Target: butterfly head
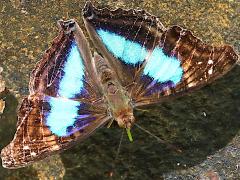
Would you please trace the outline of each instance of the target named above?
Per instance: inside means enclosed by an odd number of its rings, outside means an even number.
[[[132,129],[131,128],[133,125],[135,121],[135,119],[133,113],[129,111],[130,112],[127,112],[123,113],[125,112],[120,113],[118,117],[116,118],[117,124],[118,122],[119,127],[128,129]]]

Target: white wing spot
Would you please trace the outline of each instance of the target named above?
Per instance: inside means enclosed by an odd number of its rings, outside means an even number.
[[[31,156],[35,156],[38,155],[34,152],[31,152],[30,154]]]
[[[25,146],[24,145],[23,150],[26,150],[30,149],[29,146]]]
[[[208,70],[208,74],[210,74],[210,76],[213,72],[213,68],[212,68]]]
[[[209,60],[208,63],[209,64],[213,64],[213,60]]]

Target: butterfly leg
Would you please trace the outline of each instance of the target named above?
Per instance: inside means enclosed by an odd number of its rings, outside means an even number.
[[[111,128],[110,127],[112,124],[114,120],[115,119],[111,119],[108,124],[107,127],[107,128]]]
[[[139,108],[135,108],[136,110],[144,112],[149,112],[149,110]]]
[[[136,85],[137,84],[134,80],[133,82],[125,86],[124,88],[127,89],[132,86]]]

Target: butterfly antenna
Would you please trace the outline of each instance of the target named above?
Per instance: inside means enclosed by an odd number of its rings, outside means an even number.
[[[117,163],[118,157],[120,153],[120,150],[122,143],[124,131],[124,130],[123,128],[121,135],[117,150],[116,156],[113,163],[112,168],[113,169],[109,172],[109,176],[112,177],[113,175],[113,173],[115,169]]]
[[[167,147],[168,148],[173,150],[179,153],[183,152],[182,151],[182,150],[175,146],[171,144],[160,138],[144,128],[139,125],[140,124],[135,123],[136,126],[143,131],[156,139],[157,139],[157,141],[161,143],[166,145]]]

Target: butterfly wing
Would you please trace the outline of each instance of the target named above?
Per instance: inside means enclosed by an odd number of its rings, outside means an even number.
[[[29,87],[30,91],[30,95],[24,99],[18,112],[18,120],[16,133],[11,143],[2,150],[1,154],[3,166],[7,168],[17,168],[25,166],[31,163],[44,158],[57,151],[61,151],[70,147],[76,142],[82,140],[88,136],[96,129],[106,123],[110,118],[107,114],[106,108],[104,104],[101,100],[102,96],[96,82],[95,73],[90,74],[91,67],[91,55],[85,37],[75,21],[71,20],[66,22],[60,21],[61,30],[59,34],[55,39],[52,46],[45,54],[32,73]]]
[[[199,39],[193,36],[191,32],[178,26],[174,26],[167,29],[161,24],[157,17],[151,15],[145,11],[133,10],[127,10],[119,9],[112,11],[108,9],[97,9],[91,3],[87,3],[83,11],[84,21],[91,37],[99,50],[108,61],[111,66],[115,70],[122,85],[126,87],[136,106],[160,102],[172,96],[180,95],[187,91],[199,88],[220,77],[231,69],[235,65],[238,58],[236,54],[231,47],[227,45],[219,47],[215,47],[205,44]]]
[[[135,78],[136,74],[136,70],[143,64],[145,58],[150,55],[152,50],[159,39],[160,36],[156,36],[155,32],[161,35],[165,29],[161,23],[154,17],[144,11],[130,10],[126,11],[121,9],[118,9],[114,11],[110,11],[109,9],[98,9],[93,6],[91,2],[87,2],[83,10],[83,14],[85,25],[95,46],[106,59],[112,68],[114,68],[119,80],[123,86],[127,86],[132,83]],[[145,47],[151,51],[147,52]]]
[[[175,97],[200,88],[223,76],[225,74],[232,69],[238,60],[238,57],[231,46],[227,45],[216,47],[203,43],[200,39],[196,38],[191,32],[178,26],[173,26],[165,31],[161,38],[159,48],[161,48],[161,53],[158,53],[158,48],[155,48],[150,58],[144,67],[143,71],[144,75],[140,78],[139,83],[138,90],[132,93],[135,100],[136,106],[144,105],[154,103],[166,100],[170,97]]]

